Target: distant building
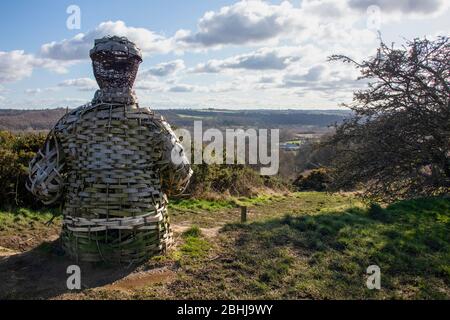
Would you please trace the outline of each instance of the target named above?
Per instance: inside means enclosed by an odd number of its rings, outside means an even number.
[[[296,143],[281,143],[280,146],[281,149],[287,151],[296,151],[300,149],[300,144]]]

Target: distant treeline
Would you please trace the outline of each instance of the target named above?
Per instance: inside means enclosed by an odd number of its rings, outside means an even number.
[[[288,126],[303,127],[326,127],[335,123],[340,123],[351,114],[347,111],[339,110],[319,110],[315,111],[305,110],[230,110],[208,109],[195,110],[193,109],[168,109],[166,110],[154,110],[158,113],[163,115],[174,125],[178,127],[191,127],[196,120],[202,120],[205,127],[243,127],[278,128]],[[64,108],[56,109],[30,110],[0,110],[0,130],[18,131],[31,130],[49,130],[68,110]]]
[[[10,109],[4,110],[0,110],[0,130],[16,131],[35,130],[42,131],[51,129],[55,124],[68,110],[61,108],[57,109],[35,110],[14,110]]]

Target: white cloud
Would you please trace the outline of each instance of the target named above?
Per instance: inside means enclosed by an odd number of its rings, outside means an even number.
[[[312,15],[316,15],[322,18],[327,18],[335,20],[343,17],[347,14],[346,9],[345,1],[326,0],[320,1],[310,0],[306,0],[301,2],[301,9],[305,14]]]
[[[33,69],[36,65],[36,59],[31,55],[25,54],[23,50],[13,50],[15,51],[6,52],[0,51],[0,83],[17,81],[30,76],[32,73]]]
[[[357,81],[358,73],[354,70],[342,65],[337,66],[333,66],[329,64],[321,64],[312,66],[302,73],[298,72],[293,72],[285,74],[281,80],[281,83],[276,84],[277,87],[283,89],[293,89],[299,97],[306,97],[313,93],[318,97],[334,101],[333,98],[340,97],[348,98],[355,89],[359,89],[366,85],[367,81]]]
[[[44,68],[49,69],[58,73],[63,73],[67,72],[67,67],[71,64],[65,63],[61,63],[59,64],[54,61],[47,59],[37,58],[31,54],[27,54],[22,50],[15,50],[7,52],[0,51],[0,83],[19,81],[30,76],[35,68]]]
[[[355,23],[357,19],[367,19],[365,11],[370,4],[375,4],[381,6],[384,15],[401,12],[405,14],[423,12],[435,12],[446,6],[442,0],[433,0],[428,6],[417,0],[390,1],[386,0],[322,0],[303,0],[298,8],[286,1],[279,4],[271,4],[264,1],[252,0],[243,0],[229,6],[225,6],[215,12],[211,11],[207,12],[198,20],[198,31],[180,29],[173,37],[168,38],[145,28],[128,27],[123,21],[109,21],[100,23],[96,28],[84,34],[80,33],[72,38],[53,42],[42,45],[40,52],[42,57],[57,60],[75,61],[88,59],[88,52],[92,48],[95,39],[108,35],[126,36],[143,50],[144,54],[158,53],[179,52],[190,50],[221,47],[225,45],[270,44],[275,44],[286,38],[296,39],[300,42],[313,37],[318,39],[322,37],[329,38],[326,34],[318,35],[317,31],[321,29],[331,30],[335,34],[346,34],[347,29]]]
[[[206,12],[198,22],[198,31],[180,29],[173,38],[178,50],[221,47],[227,45],[241,45],[269,43],[274,44],[278,43],[284,39],[294,39],[298,42],[303,42],[309,39],[321,39],[325,40],[335,35],[362,38],[357,34],[367,35],[368,30],[364,28],[365,22],[370,18],[367,9],[370,5],[376,5],[380,7],[382,21],[388,21],[402,16],[409,17],[433,15],[442,13],[449,5],[448,1],[442,0],[421,1],[417,0],[402,0],[398,1],[382,0],[309,0],[299,1],[299,7],[295,7],[292,3],[285,1],[279,4],[271,4],[265,1],[249,0],[243,0],[229,6],[225,6],[217,11]],[[362,27],[354,27],[358,21],[363,22]],[[322,29],[332,33],[316,34]]]
[[[198,64],[192,71],[199,73],[217,73],[225,69],[236,69],[259,70],[282,70],[287,68],[292,63],[300,59],[297,48],[292,48],[281,47],[277,48],[262,48],[250,53],[235,56],[222,60],[211,60],[205,63]]]
[[[89,78],[77,78],[75,79],[71,79],[65,80],[62,82],[58,84],[58,86],[63,87],[75,87],[79,89],[81,91],[91,91],[99,88],[98,87],[96,81]]]
[[[152,91],[156,92],[157,91],[159,92],[163,90],[163,86],[162,83],[156,81],[146,80],[142,80],[138,79],[135,84],[134,87],[134,89],[138,90],[147,91]]]
[[[95,29],[85,34],[81,33],[70,39],[66,39],[58,42],[53,42],[42,45],[40,52],[41,56],[47,58],[57,60],[84,60],[89,58],[89,50],[93,47],[95,39],[110,35],[123,36],[127,37],[130,41],[135,42],[144,54],[159,53],[168,53],[171,49],[171,40],[164,37],[144,28],[129,27],[124,22],[120,21],[109,21],[100,23]]]
[[[42,45],[40,53],[43,58],[74,61],[88,59],[88,52],[92,48],[95,39],[108,35],[126,36],[140,47],[145,54],[156,53],[167,53],[173,50],[177,51],[189,49],[214,47],[226,45],[237,45],[256,44],[268,42],[277,43],[285,37],[301,37],[307,34],[315,34],[317,27],[329,22],[340,22],[347,21],[347,24],[353,24],[357,18],[367,18],[365,12],[370,5],[376,5],[380,7],[383,15],[394,14],[414,15],[421,14],[427,15],[439,12],[448,7],[448,2],[444,0],[432,0],[428,1],[410,0],[391,1],[387,0],[302,0],[298,8],[288,1],[277,4],[271,4],[267,2],[258,0],[243,0],[229,6],[225,6],[217,11],[207,11],[198,22],[198,29],[195,33],[190,30],[180,29],[173,37],[169,38],[147,29],[128,26],[122,21],[108,21],[100,23],[96,28],[86,33],[80,33],[72,38],[53,42]]]
[[[31,89],[26,89],[25,92],[26,94],[33,95],[38,94],[42,92],[42,89],[40,88],[29,88]]]
[[[365,12],[369,6],[374,5],[379,6],[383,13],[399,13],[407,15],[429,15],[441,12],[444,8],[448,7],[448,1],[444,0],[398,0],[394,1],[390,0],[348,0],[347,2],[350,8],[356,9]]]
[[[184,69],[185,67],[184,61],[180,59],[177,59],[172,61],[160,63],[153,67],[140,73],[140,77],[145,77],[149,75],[151,76],[162,77],[175,74],[177,72]]]
[[[310,68],[305,74],[301,76],[302,79],[309,82],[310,81],[317,81],[321,80],[325,72],[326,68],[324,65],[318,65]]]
[[[58,90],[58,88],[54,87],[48,87],[46,88],[31,88],[24,90],[25,93],[29,95],[35,95],[48,92],[54,92]]]
[[[271,40],[276,40],[282,34],[297,32],[304,28],[304,17],[299,16],[300,11],[292,6],[292,4],[286,1],[278,5],[272,5],[262,1],[248,0],[250,1],[241,1],[229,6],[222,7],[218,12],[208,12],[198,21],[198,30],[195,34],[188,30],[179,30],[175,36],[175,40],[179,45],[187,47],[211,47],[223,45],[239,45],[265,42]]]
[[[178,84],[168,88],[169,93],[170,92],[179,92],[177,93],[186,92],[192,92],[196,91],[196,86],[185,84]]]
[[[275,83],[277,80],[278,79],[274,76],[264,76],[260,77],[257,81],[259,83],[266,84]]]

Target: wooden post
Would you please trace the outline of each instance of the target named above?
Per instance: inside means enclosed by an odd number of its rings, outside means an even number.
[[[245,206],[241,206],[241,223],[245,223],[247,220],[247,207]]]

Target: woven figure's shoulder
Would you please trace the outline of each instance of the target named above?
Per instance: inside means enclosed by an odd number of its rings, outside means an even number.
[[[93,108],[93,106],[89,103],[84,105],[83,105],[76,108],[68,112],[62,117],[60,118],[53,128],[53,131],[57,134],[64,133],[72,127],[73,127],[75,123],[79,120],[82,114]]]
[[[128,119],[137,118],[141,119],[147,125],[152,129],[160,131],[161,133],[172,134],[173,132],[169,124],[163,116],[146,107],[140,107],[133,110],[131,114],[128,110],[127,117]]]
[[[174,135],[173,131],[170,125],[165,118],[161,115],[157,113],[155,113],[153,119],[154,123],[163,131],[171,135]]]

